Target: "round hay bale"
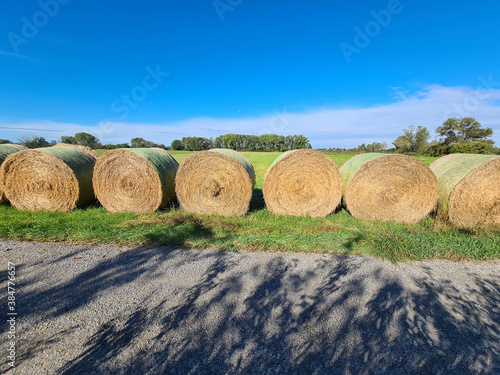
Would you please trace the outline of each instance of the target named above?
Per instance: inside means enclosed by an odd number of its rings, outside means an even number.
[[[96,160],[98,158],[98,154],[93,150],[89,147],[78,145],[63,143],[59,143],[52,147],[63,146],[72,147],[80,150],[85,152],[91,156]]]
[[[218,214],[226,216],[242,216],[248,212],[249,207],[255,181],[255,174],[252,164],[241,154],[235,151],[227,149],[212,149],[214,150],[196,152],[185,159],[179,168],[176,180],[176,192],[181,208],[189,212],[200,214]]]
[[[54,147],[25,150],[9,155],[2,165],[1,172],[4,183],[4,194],[14,207],[23,210],[36,211],[41,210],[69,212],[77,207],[81,207],[96,201],[92,187],[92,176],[94,164],[94,159],[84,152],[72,147],[59,146]]]
[[[338,167],[330,158],[315,150],[302,149],[288,151],[279,156],[270,167],[266,174],[263,185],[263,194],[266,205],[270,212],[281,215],[323,217],[334,212],[341,203],[342,193],[341,177]]]
[[[1,165],[7,156],[11,154],[19,151],[26,150],[27,148],[23,146],[14,144],[0,144],[0,165]],[[3,203],[7,200],[4,198],[3,189],[3,181],[0,174],[0,203]]]
[[[437,177],[439,185],[438,213],[449,219],[451,223],[460,226],[471,227],[489,224],[500,225],[500,156],[496,155],[452,154],[438,159],[432,163],[430,167]]]
[[[402,222],[407,223],[415,223],[426,217],[436,206],[438,195],[438,182],[431,170],[422,162],[410,156],[396,154],[392,155],[377,153],[369,153],[356,156],[347,161],[341,168],[340,172],[342,177],[344,206],[354,217],[373,220]]]
[[[175,187],[174,183],[178,165],[177,161],[168,153],[162,149],[156,148],[131,148],[129,149],[118,149],[106,152],[98,158],[94,170],[93,185],[97,198],[104,208],[111,212],[121,212],[144,213],[152,212],[167,207],[175,202]]]

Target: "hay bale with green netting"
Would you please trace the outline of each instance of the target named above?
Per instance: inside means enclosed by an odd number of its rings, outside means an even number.
[[[94,202],[95,198],[92,186],[92,176],[95,160],[85,152],[71,147],[60,146],[20,151],[8,156],[2,165],[0,173],[4,182],[4,194],[14,207],[23,210],[35,211],[44,210],[69,212],[77,207],[81,207]]]
[[[303,149],[285,152],[276,159],[270,167],[266,174],[263,185],[263,194],[266,205],[270,212],[281,215],[323,217],[334,212],[341,203],[342,193],[341,177],[337,166],[330,158],[315,150]]]
[[[470,227],[488,224],[500,224],[500,156],[496,155],[452,154],[438,159],[432,163],[430,167],[437,177],[439,184],[438,212],[444,217],[448,218],[450,222],[456,225]]]
[[[390,155],[379,153],[368,153],[356,156],[347,161],[340,169],[343,188],[343,203],[347,210],[356,218],[385,221],[392,221],[406,223],[416,223],[426,217],[436,206],[438,195],[438,182],[431,170],[422,162],[410,156],[396,154]]]
[[[6,158],[9,155],[19,151],[26,150],[26,147],[20,145],[12,144],[0,144],[0,166]],[[2,203],[5,201],[3,191],[3,182],[0,176],[0,203]]]
[[[98,158],[94,171],[93,184],[97,198],[104,208],[111,212],[122,212],[145,213],[152,212],[172,205],[175,201],[175,178],[178,167],[177,161],[163,149],[155,148],[131,148],[129,149],[118,149],[106,152]]]
[[[89,147],[78,145],[63,143],[59,143],[54,146],[55,147],[60,146],[64,146],[76,148],[80,150],[85,152],[91,156],[95,159],[99,158],[98,157],[98,154],[93,150]]]
[[[255,173],[252,164],[241,154],[233,150],[225,149],[214,149],[207,151],[201,151],[188,156],[180,166],[176,180],[176,192],[181,208],[189,212],[200,214],[218,214],[226,216],[242,216],[248,212],[255,182]]]

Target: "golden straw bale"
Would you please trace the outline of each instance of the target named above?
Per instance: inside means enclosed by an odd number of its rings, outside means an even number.
[[[267,208],[274,214],[300,216],[323,217],[334,212],[341,203],[342,193],[341,177],[338,167],[330,158],[315,150],[302,149],[288,151],[279,156],[270,167],[266,174],[263,185],[263,193]]]
[[[19,151],[26,150],[27,148],[23,146],[15,144],[0,144],[0,166],[8,155]],[[7,202],[7,201],[4,196],[3,191],[3,182],[0,176],[0,203],[2,203]]]
[[[92,175],[95,160],[88,154],[76,148],[61,146],[20,151],[8,156],[2,165],[0,172],[4,182],[4,194],[14,207],[24,210],[35,211],[42,210],[70,212],[77,207],[84,206],[96,201],[92,187]]]
[[[152,212],[172,205],[175,201],[175,180],[178,164],[172,156],[163,149],[155,148],[131,148],[129,149],[118,149],[106,152],[98,158],[94,171],[93,184],[97,198],[104,208],[111,212],[124,212],[143,213]]]
[[[340,169],[343,187],[343,201],[346,208],[354,217],[373,220],[401,222],[406,223],[415,223],[426,217],[436,206],[438,195],[438,185],[436,177],[424,163],[410,156],[396,154],[390,155],[378,153],[369,153],[355,156],[346,162]]]
[[[443,216],[449,218],[450,222],[456,225],[470,227],[488,224],[500,225],[500,156],[496,155],[452,154],[438,159],[431,164],[430,168],[436,174],[439,184],[438,212]]]
[[[201,151],[190,155],[180,165],[176,180],[176,191],[180,206],[186,211],[201,214],[218,214],[226,216],[241,216],[247,213],[252,195],[255,181],[255,174],[252,164],[241,154],[233,150],[225,149],[215,149],[207,151]]]

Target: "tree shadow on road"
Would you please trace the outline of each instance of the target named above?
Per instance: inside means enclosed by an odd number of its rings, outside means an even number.
[[[175,289],[175,298],[164,297],[159,300],[147,297],[128,315],[107,320],[86,343],[79,354],[58,371],[65,374],[105,374],[112,373],[143,374],[370,374],[374,373],[395,374],[490,374],[500,370],[499,351],[500,329],[500,288],[497,280],[471,277],[471,285],[458,289],[445,279],[436,277],[430,269],[425,276],[414,276],[404,282],[381,261],[377,266],[369,265],[370,259],[344,256],[328,257],[314,256],[305,267],[302,259],[292,255],[274,254],[258,265],[245,267],[245,257],[210,252],[181,254],[160,248],[142,248],[128,251],[85,272],[58,288],[34,291],[23,297],[23,303],[33,303],[31,314],[64,314],[64,310],[80,308],[95,298],[98,292],[132,283],[143,274],[148,274],[152,283],[160,282],[167,276],[154,266],[172,262],[174,268],[184,267],[187,263],[205,260],[209,266],[188,287]]]

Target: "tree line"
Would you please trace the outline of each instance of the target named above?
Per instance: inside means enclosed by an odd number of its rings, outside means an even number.
[[[268,134],[259,136],[235,134],[228,134],[222,135],[216,138],[192,137],[185,137],[180,140],[174,140],[170,147],[152,142],[139,137],[132,138],[130,143],[110,144],[103,144],[93,135],[85,132],[81,132],[71,136],[61,136],[60,143],[79,145],[89,147],[93,149],[139,148],[144,148],[157,147],[166,149],[196,151],[212,149],[213,148],[228,148],[240,151],[284,151],[303,148],[312,148],[308,138],[302,135],[293,135],[285,136],[272,134]],[[48,142],[44,137],[36,136],[24,136],[19,138],[19,142],[28,148],[36,148],[53,146],[57,143],[55,140]],[[0,140],[0,142],[11,143],[7,140]]]
[[[192,137],[185,137],[180,140],[174,140],[170,147],[175,150],[185,150],[194,151],[207,150],[213,148],[227,148],[239,151],[284,151],[296,149],[312,148],[308,138],[302,135],[290,135],[286,136],[273,134],[268,134],[257,136],[253,135],[231,134],[225,134],[216,138]]]

